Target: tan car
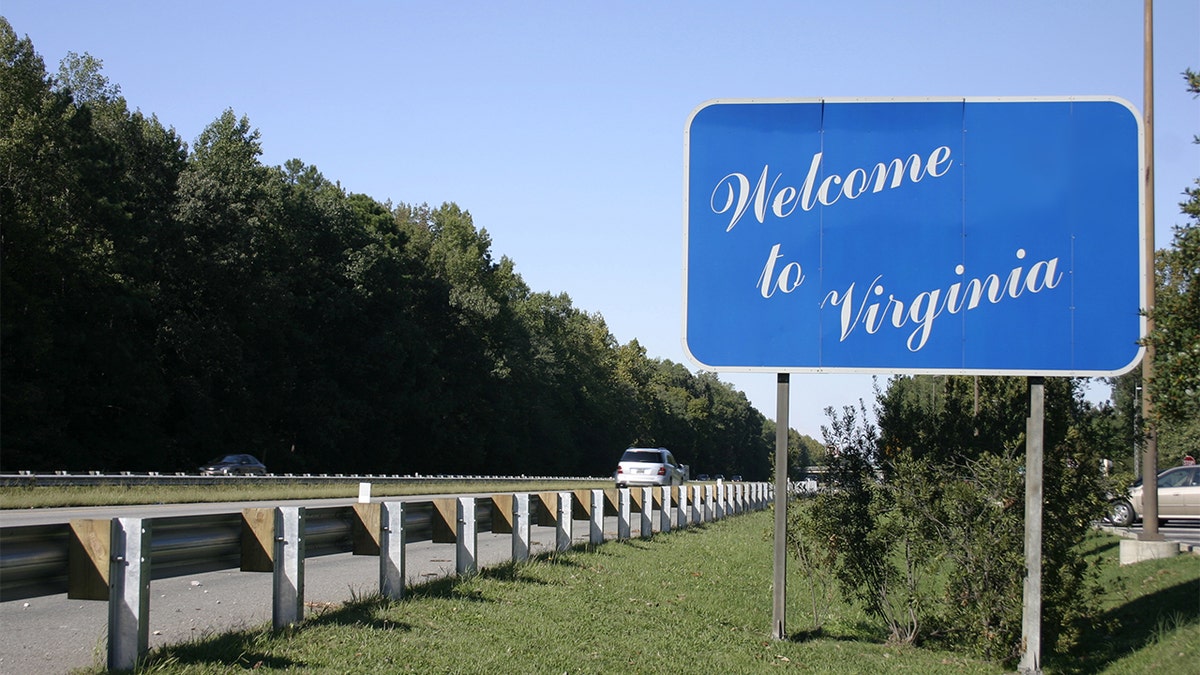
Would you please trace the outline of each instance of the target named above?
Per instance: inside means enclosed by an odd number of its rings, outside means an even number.
[[[1160,524],[1170,520],[1200,520],[1200,466],[1191,465],[1168,469],[1158,474],[1158,515]],[[1120,527],[1126,527],[1143,518],[1143,487],[1139,480],[1130,488],[1128,498],[1118,499],[1112,503],[1111,522]]]

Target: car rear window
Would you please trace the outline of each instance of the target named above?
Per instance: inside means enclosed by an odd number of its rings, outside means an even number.
[[[621,461],[630,462],[657,463],[662,463],[662,459],[660,453],[655,451],[626,451],[622,457]]]

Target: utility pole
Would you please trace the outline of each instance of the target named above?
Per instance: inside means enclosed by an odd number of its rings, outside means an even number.
[[[1148,337],[1154,330],[1154,315],[1156,294],[1154,194],[1153,73],[1153,0],[1144,0],[1144,113],[1146,173],[1145,178],[1145,218],[1146,238],[1145,263],[1148,277],[1146,295],[1146,329]],[[1164,540],[1158,529],[1157,450],[1157,432],[1153,412],[1153,380],[1155,352],[1154,344],[1147,340],[1142,365],[1142,413],[1145,432],[1142,462],[1143,490],[1143,528],[1138,540],[1159,541]]]

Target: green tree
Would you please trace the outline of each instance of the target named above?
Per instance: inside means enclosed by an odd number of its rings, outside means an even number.
[[[810,550],[824,547],[845,595],[859,599],[870,614],[884,621],[894,639],[906,641],[937,639],[996,659],[1014,659],[1020,652],[1024,482],[1022,476],[1028,396],[1025,378],[901,376],[891,379],[886,391],[876,393],[878,430],[868,422],[865,407],[847,410],[823,430],[830,453],[830,489],[813,502],[811,517],[794,520]],[[1075,644],[1084,627],[1097,619],[1098,577],[1079,549],[1092,524],[1106,513],[1105,496],[1116,486],[1101,471],[1107,425],[1083,398],[1078,381],[1056,378],[1046,380],[1043,552],[1043,637],[1049,650],[1066,651]],[[921,582],[933,573],[949,579],[940,589]]]
[[[1200,450],[1200,178],[1196,178],[1195,186],[1184,189],[1185,200],[1179,204],[1187,222],[1175,226],[1172,247],[1156,252],[1156,305],[1151,315],[1154,321],[1154,330],[1145,340],[1155,348],[1154,378],[1150,385],[1153,396],[1156,424],[1159,434],[1159,456],[1163,466],[1175,466],[1185,454],[1196,455]],[[1189,69],[1184,74],[1189,92],[1200,95],[1200,74]]]
[[[73,55],[60,82],[49,77],[28,39],[18,40],[7,22],[0,19],[0,167],[6,178],[0,185],[0,213],[4,224],[2,274],[4,442],[6,464],[38,469],[69,466],[143,468],[162,458],[143,454],[145,448],[169,449],[161,432],[164,386],[154,358],[154,241],[182,165],[183,149],[176,136],[153,121],[128,112],[115,87],[99,86],[77,97],[73,88],[104,82],[97,60]]]

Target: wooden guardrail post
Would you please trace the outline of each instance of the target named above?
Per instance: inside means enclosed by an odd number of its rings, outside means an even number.
[[[304,614],[304,570],[305,542],[304,537],[305,507],[275,507],[273,590],[273,626],[277,630],[302,621]]]
[[[714,491],[714,520],[722,520],[725,516],[725,500],[726,486],[718,481]]]
[[[538,506],[537,521],[539,526],[544,527],[558,527],[559,497],[559,493],[553,492],[542,492],[537,494],[538,498]]]
[[[404,597],[405,587],[405,549],[406,539],[405,520],[406,508],[404,502],[382,502],[380,506],[380,594],[387,598],[400,599]]]
[[[640,488],[629,488],[624,488],[630,491],[631,499],[631,511],[639,514],[643,512],[644,489]]]
[[[640,538],[647,538],[651,537],[653,533],[652,522],[653,498],[653,490],[649,487],[644,487],[640,489],[641,496],[641,513]]]
[[[590,489],[571,490],[571,495],[573,507],[572,508],[573,513],[583,514],[585,518],[591,513],[593,506],[593,495]]]
[[[594,546],[604,543],[604,522],[605,506],[604,491],[601,489],[595,489],[591,491],[591,509],[589,523],[589,543]]]
[[[456,549],[456,572],[460,575],[472,574],[478,571],[477,551],[478,545],[478,535],[474,497],[458,497],[456,501],[457,544]]]
[[[705,485],[705,521],[710,522],[717,519],[716,510],[714,499],[714,485]]]
[[[693,524],[699,524],[703,522],[702,499],[702,486],[696,485],[688,487],[691,491],[691,520]]]
[[[528,560],[530,553],[530,544],[531,522],[530,495],[526,493],[512,495],[512,559],[519,562]]]
[[[514,530],[514,522],[515,494],[492,494],[491,501],[491,532],[495,534],[512,534]]]
[[[274,572],[275,513],[273,508],[242,508],[241,553],[240,570],[250,572]]]
[[[617,508],[618,514],[618,540],[623,541],[630,539],[631,535],[631,493],[629,488],[620,488],[618,491],[618,504]]]
[[[573,500],[570,492],[559,492],[557,501],[558,511],[556,534],[556,550],[565,551],[570,549],[573,541],[573,516],[572,512]]]
[[[431,500],[433,508],[431,516],[432,539],[433,543],[457,543],[457,501],[453,498],[441,498]]]
[[[381,554],[381,508],[380,503],[360,502],[353,505],[354,516],[352,528],[352,555],[365,555],[376,556]],[[370,486],[369,482],[362,485]]]
[[[141,518],[113,518],[111,522],[111,563],[109,575],[110,589],[108,608],[108,669],[113,670],[128,670],[133,668],[140,657],[148,650],[149,622],[150,550],[151,539],[149,522]]]
[[[619,490],[616,488],[603,488],[604,502],[604,513],[605,517],[615,517],[619,515]]]
[[[67,598],[72,599],[95,600],[109,600],[109,576],[110,572],[112,523],[110,519],[76,519],[69,522],[68,559],[68,585]]]

